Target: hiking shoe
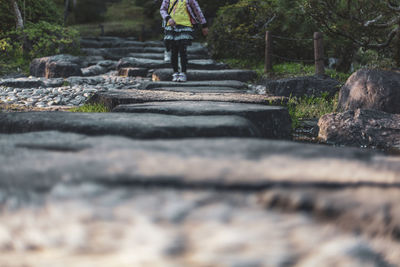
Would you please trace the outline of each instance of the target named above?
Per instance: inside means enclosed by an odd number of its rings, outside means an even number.
[[[180,74],[179,72],[178,81],[181,82],[186,82],[187,81],[187,77],[186,74],[181,72]]]
[[[164,62],[170,62],[171,60],[171,53],[166,50],[164,52]]]
[[[174,82],[178,82],[179,80],[179,79],[180,76],[178,72],[174,73],[172,75],[172,81]]]

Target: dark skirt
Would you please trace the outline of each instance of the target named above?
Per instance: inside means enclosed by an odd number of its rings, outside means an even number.
[[[194,38],[193,35],[194,31],[192,27],[182,26],[179,25],[174,27],[168,26],[165,27],[165,31],[164,42],[167,49],[169,49],[174,45],[185,45],[189,46],[191,45]]]

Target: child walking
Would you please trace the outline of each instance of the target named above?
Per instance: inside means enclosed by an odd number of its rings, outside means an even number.
[[[183,82],[187,81],[186,71],[187,73],[187,46],[191,45],[193,38],[193,31],[194,33],[193,25],[198,23],[202,25],[202,32],[205,37],[208,33],[208,29],[206,20],[196,0],[163,0],[160,10],[160,14],[165,22],[165,34],[164,41],[168,50],[171,50],[171,62],[174,72],[172,77],[172,81],[177,82]],[[179,71],[178,57],[180,56],[181,70]]]

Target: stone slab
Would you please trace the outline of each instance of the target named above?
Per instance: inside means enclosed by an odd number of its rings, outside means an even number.
[[[42,202],[35,207],[3,208],[0,214],[0,228],[2,232],[0,247],[5,247],[0,256],[0,263],[4,266],[28,266],[32,267],[59,266],[78,267],[90,262],[90,265],[98,267],[121,266],[141,266],[144,261],[147,266],[171,267],[236,266],[285,266],[289,263],[298,267],[321,266],[350,266],[354,267],[377,266],[381,267],[394,266],[399,262],[398,244],[378,237],[367,238],[351,231],[343,231],[340,227],[319,222],[305,213],[282,213],[272,210],[267,210],[258,201],[258,195],[240,192],[232,192],[138,188],[134,188],[122,186],[118,188],[83,183],[82,185],[57,186],[45,197],[34,195],[28,200]]]
[[[48,189],[62,182],[74,183],[87,182],[137,186],[142,185],[153,185],[157,187],[213,188],[245,190],[257,190],[280,186],[286,188],[301,187],[334,189],[359,186],[396,187],[400,186],[400,158],[387,156],[371,151],[353,148],[342,148],[282,141],[239,138],[220,138],[169,140],[136,140],[115,136],[91,137],[77,134],[54,132],[37,132],[24,134],[0,135],[0,188],[12,190],[29,190]],[[137,130],[144,131],[152,122],[148,120]],[[93,120],[91,128],[97,127],[99,120]],[[83,124],[76,121],[76,128]],[[64,123],[71,125],[74,121]]]
[[[152,89],[156,88],[177,87],[186,87],[184,88],[193,87],[229,87],[231,88],[247,90],[248,88],[247,84],[243,82],[232,80],[224,80],[222,81],[189,81],[184,83],[180,82],[165,81],[155,82],[148,82],[144,83],[141,87],[141,89]]]
[[[128,57],[141,58],[157,60],[163,60],[164,58],[164,53],[130,53],[127,55]],[[188,60],[205,59],[209,58],[200,55],[192,54],[188,54]]]
[[[184,87],[180,86],[182,87],[163,87],[150,89],[150,90],[157,91],[163,91],[180,92],[201,93],[242,93],[240,94],[246,93],[246,90],[242,90],[229,87]]]
[[[181,92],[161,91],[120,89],[122,90],[111,90],[104,92],[96,92],[88,101],[88,103],[100,103],[111,109],[112,109],[118,105],[125,104],[131,104],[151,102],[176,101],[215,101],[222,102],[245,103],[253,104],[274,105],[282,105],[287,102],[287,98],[277,97],[268,97],[264,95],[233,93],[201,93]]]
[[[139,67],[151,69],[158,69],[167,68],[171,66],[171,62],[166,62],[163,60],[158,60],[141,58],[125,57],[118,62],[117,69],[129,67]],[[188,60],[188,69],[216,70],[227,69],[228,67],[227,65],[222,63],[218,63],[213,60],[209,59],[205,59],[201,60]]]
[[[200,101],[196,102],[190,101],[170,101],[166,102],[160,102],[140,104],[121,105],[116,107],[112,112],[139,113],[151,113],[172,115],[181,116],[209,116],[234,115],[246,118],[248,120],[254,124],[257,128],[261,130],[263,138],[284,139],[291,139],[291,134],[292,130],[291,123],[291,119],[287,109],[283,107],[248,104],[236,103],[218,102]]]
[[[39,87],[44,86],[44,82],[40,79],[36,78],[17,78],[15,79],[0,79],[0,86],[10,87],[17,88],[35,88]]]
[[[0,133],[20,133],[38,131],[54,130],[64,132],[72,132],[90,135],[116,135],[142,139],[169,138],[208,137],[261,137],[265,135],[260,130],[249,121],[239,116],[178,116],[154,114],[135,114],[135,115],[124,113],[82,113],[60,112],[23,112],[19,113],[4,113],[0,114]]]
[[[234,69],[226,70],[191,70],[189,69],[187,73],[187,77],[189,81],[224,80],[235,80],[243,82],[246,82],[254,80],[257,78],[257,74],[255,71],[247,70],[238,70]],[[153,73],[152,80],[155,81],[172,81],[172,73],[173,73],[172,69],[158,69]]]
[[[207,57],[209,56],[208,50],[206,48],[202,47],[195,47],[191,46],[187,48],[187,53],[189,54]],[[165,49],[165,47],[145,47],[142,52],[145,53],[164,53]]]

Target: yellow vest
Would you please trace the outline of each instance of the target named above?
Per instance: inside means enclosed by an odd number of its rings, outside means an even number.
[[[175,1],[178,1],[175,5],[171,13],[170,14],[171,18],[175,21],[177,25],[192,27],[193,27],[192,23],[191,22],[189,13],[187,9],[187,5],[186,0],[170,0],[169,9],[168,9],[169,11]]]

